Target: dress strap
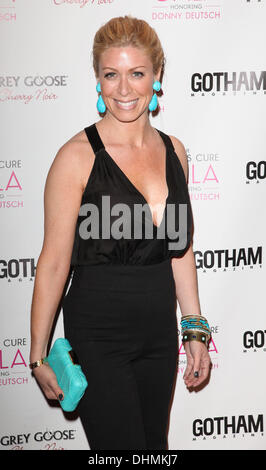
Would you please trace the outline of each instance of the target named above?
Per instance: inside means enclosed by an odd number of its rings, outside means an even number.
[[[168,147],[174,151],[175,151],[175,149],[171,139],[169,136],[169,135],[158,129],[156,129],[160,134],[164,141],[167,147]]]
[[[84,128],[85,131],[88,139],[95,153],[104,148],[104,145],[101,139],[96,127],[94,122],[94,124]],[[167,147],[169,147],[173,150],[175,150],[172,141],[169,136],[169,135],[160,130],[156,128],[156,129],[159,133],[163,139]]]
[[[94,122],[94,124],[84,128],[85,131],[88,139],[93,149],[95,154],[104,147],[103,143],[97,131],[97,129]]]

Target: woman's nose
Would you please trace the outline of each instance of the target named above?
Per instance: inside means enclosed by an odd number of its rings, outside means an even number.
[[[126,95],[131,91],[131,87],[127,77],[121,77],[120,81],[119,82],[118,89],[121,94]]]

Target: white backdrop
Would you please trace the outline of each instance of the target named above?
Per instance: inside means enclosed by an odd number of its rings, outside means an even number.
[[[86,126],[100,119],[96,107],[97,95],[91,57],[93,37],[98,28],[112,17],[128,14],[144,19],[158,32],[168,61],[162,87],[164,94],[159,100],[161,110],[157,117],[150,117],[153,126],[179,138],[185,145],[189,161],[189,186],[195,223],[194,250],[197,266],[202,314],[208,318],[213,332],[213,341],[210,348],[213,367],[209,384],[197,393],[187,391],[182,378],[186,364],[184,349],[180,349],[178,374],[169,423],[169,449],[266,449],[264,431],[266,411],[265,392],[265,275],[264,252],[266,240],[265,204],[266,164],[265,152],[266,92],[265,45],[266,1],[220,0],[215,3],[199,0],[0,0],[1,59],[0,72],[1,142],[0,181],[1,235],[1,265],[0,402],[1,406],[0,449],[89,449],[79,418],[64,415],[60,407],[49,405],[28,368],[30,345],[30,310],[34,281],[34,272],[43,242],[43,193],[46,176],[56,153],[63,143]],[[60,314],[53,339],[63,335],[62,315]]]

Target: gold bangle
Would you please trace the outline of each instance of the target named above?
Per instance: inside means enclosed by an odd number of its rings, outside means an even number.
[[[195,340],[205,344],[207,348],[211,337],[209,335],[202,331],[202,332],[198,330],[187,330],[186,332],[185,330],[182,336],[182,342],[184,343],[188,341],[192,341]]]
[[[47,362],[47,358],[45,358],[47,357],[43,358],[34,362],[29,364],[30,369],[34,369],[34,368],[38,367]]]

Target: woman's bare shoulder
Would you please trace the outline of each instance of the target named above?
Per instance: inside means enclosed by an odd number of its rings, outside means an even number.
[[[87,180],[88,179],[88,175],[92,168],[94,160],[94,152],[92,148],[84,130],[81,130],[68,139],[66,142],[61,145],[56,154],[52,163],[52,166],[64,168],[64,172],[74,172],[81,182],[82,189],[84,188]]]
[[[81,130],[68,139],[59,149],[60,152],[66,154],[70,154],[74,151],[77,156],[77,157],[83,155],[85,151],[86,152],[93,154],[93,150],[88,139],[84,130]]]

